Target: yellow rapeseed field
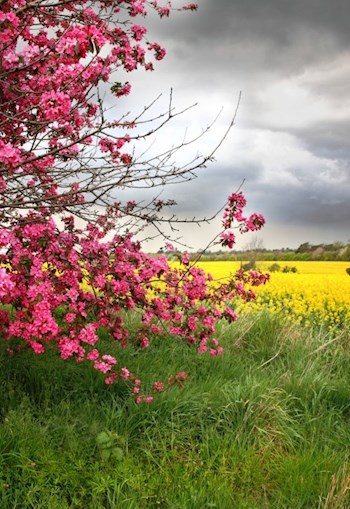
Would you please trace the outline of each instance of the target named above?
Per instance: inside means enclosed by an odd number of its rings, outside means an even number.
[[[273,313],[283,313],[288,320],[299,323],[307,327],[314,327],[325,326],[331,331],[340,330],[346,322],[350,323],[350,277],[345,270],[350,266],[350,262],[298,261],[290,262],[277,262],[281,268],[287,266],[297,268],[297,273],[271,272],[271,279],[267,285],[257,288],[256,292],[258,296],[256,302],[246,304],[240,311],[259,311],[266,308]],[[240,262],[199,262],[198,265],[208,272],[212,274],[215,279],[224,279],[231,273],[235,272],[240,266]],[[275,262],[257,262],[257,269],[268,272],[268,268]]]

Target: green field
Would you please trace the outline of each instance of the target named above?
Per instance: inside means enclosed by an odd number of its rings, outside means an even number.
[[[200,356],[188,345],[160,340],[144,352],[130,356],[129,351],[117,352],[121,363],[128,357],[130,368],[145,373],[144,378],[150,382],[157,377],[164,378],[181,370],[189,371],[189,380],[183,389],[174,387],[156,397],[152,405],[135,405],[123,385],[105,386],[101,377],[87,366],[58,359],[54,352],[40,358],[28,351],[14,357],[7,357],[4,344],[1,351],[0,507],[4,509],[66,509],[158,508],[181,509],[225,508],[346,509],[350,508],[350,356],[349,329],[334,339],[285,324],[276,316],[262,314],[254,317],[245,317],[235,324],[221,323],[218,331],[226,350],[221,357]]]

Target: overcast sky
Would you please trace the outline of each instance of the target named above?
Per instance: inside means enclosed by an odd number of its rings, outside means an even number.
[[[295,247],[307,241],[314,244],[339,240],[346,243],[350,236],[350,1],[343,0],[199,0],[199,12],[176,12],[168,19],[146,18],[145,24],[150,26],[149,38],[158,41],[167,49],[166,59],[158,63],[153,73],[138,72],[127,76],[134,90],[123,107],[144,106],[161,92],[164,97],[163,107],[167,104],[169,88],[173,88],[175,105],[178,109],[195,103],[199,104],[157,136],[157,146],[170,146],[181,138],[187,128],[187,136],[196,135],[212,121],[223,107],[222,112],[213,129],[192,148],[193,152],[207,153],[221,137],[235,110],[240,91],[242,96],[234,128],[216,154],[216,161],[198,172],[198,178],[194,181],[169,188],[164,191],[164,198],[173,197],[178,203],[177,212],[184,217],[210,215],[221,206],[228,194],[237,190],[244,178],[243,189],[251,212],[256,211],[265,214],[267,225],[259,235],[266,248]],[[185,241],[195,248],[205,247],[219,225],[181,229]],[[238,246],[243,248],[250,238],[244,236]]]

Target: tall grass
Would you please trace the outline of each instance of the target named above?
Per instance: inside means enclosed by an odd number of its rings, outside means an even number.
[[[332,341],[327,336],[284,325],[276,316],[262,314],[257,317],[246,317],[236,324],[221,323],[218,332],[225,347],[224,356],[217,358],[201,357],[190,347],[163,338],[144,352],[132,356],[128,363],[135,371],[142,370],[147,383],[185,369],[191,375],[184,389],[174,387],[159,395],[150,406],[134,404],[123,385],[106,386],[101,378],[87,366],[70,362],[63,363],[53,351],[43,358],[26,351],[12,358],[1,352],[0,437],[0,508],[63,509],[67,508],[118,509],[166,508],[177,509],[228,508],[345,509],[350,507],[350,348],[349,331],[345,331]],[[118,352],[121,365],[130,353]]]

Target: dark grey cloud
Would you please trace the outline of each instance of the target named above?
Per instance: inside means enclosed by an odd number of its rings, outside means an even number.
[[[350,160],[350,145],[349,141],[350,125],[350,118],[336,121],[329,120],[323,123],[317,123],[307,128],[303,127],[299,129],[291,130],[295,135],[299,137],[311,152],[325,158],[338,160],[340,162],[340,166],[344,165],[348,174],[350,174],[350,168],[349,164]]]
[[[301,242],[309,240],[316,242],[350,239],[350,93],[348,85],[350,81],[350,0],[199,0],[199,11],[195,13],[174,13],[169,19],[159,20],[153,15],[147,20],[150,39],[160,41],[167,48],[167,59],[157,64],[155,73],[140,73],[127,77],[134,86],[135,94],[124,103],[126,108],[144,105],[161,92],[165,94],[174,87],[174,103],[180,108],[198,101],[198,107],[182,118],[165,135],[159,134],[156,143],[161,146],[180,138],[186,128],[197,132],[211,121],[223,106],[224,112],[217,122],[218,129],[198,142],[193,150],[205,153],[219,138],[234,111],[240,89],[243,93],[235,127],[216,155],[217,162],[198,172],[198,179],[191,183],[171,187],[163,192],[167,197],[172,196],[178,201],[178,212],[183,215],[204,215],[217,209],[228,194],[236,189],[245,178],[244,188],[250,208],[265,213],[268,220],[266,243],[274,247],[298,244],[298,231]],[[189,236],[197,247],[204,243],[210,232],[202,228],[197,232],[191,230]],[[180,0],[172,3],[180,6]]]
[[[335,55],[350,44],[350,33],[348,28],[349,4],[348,0],[337,0],[330,2],[326,0],[254,0],[247,1],[243,0],[199,0],[199,12],[192,15],[174,14],[172,18],[161,23],[155,23],[157,32],[171,43],[171,50],[185,63],[191,61],[194,52],[199,63],[208,63],[207,69],[225,64],[233,70],[235,66],[243,65],[248,69],[254,69],[255,65],[263,64],[269,69],[302,69],[315,61],[325,61],[331,53]],[[213,60],[213,55],[219,58]]]

